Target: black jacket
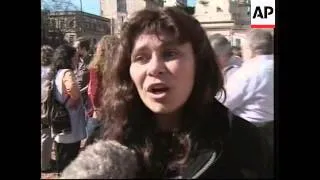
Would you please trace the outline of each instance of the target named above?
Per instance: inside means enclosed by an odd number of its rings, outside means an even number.
[[[223,136],[222,141],[218,144],[212,140],[207,142],[206,148],[200,149],[193,159],[189,161],[186,169],[180,178],[188,179],[201,178],[215,178],[219,179],[224,178],[273,178],[273,155],[269,145],[256,126],[241,118],[230,113],[226,107],[219,103],[215,102],[213,113],[219,113],[214,116],[215,117],[219,114],[222,119],[228,118],[228,121],[222,121],[224,122],[228,122],[228,127],[219,133],[225,132]],[[202,130],[208,132],[215,127],[209,123],[202,127]]]
[[[182,172],[181,176],[167,178],[181,178],[185,179],[206,178],[213,178],[217,179],[230,178],[268,178],[273,177],[273,157],[272,152],[266,140],[261,134],[258,128],[244,119],[234,115],[218,101],[214,101],[213,103],[203,108],[205,109],[200,121],[197,119],[191,119],[196,122],[192,127],[191,140],[194,148],[189,157],[186,165]],[[131,133],[127,136],[130,140],[125,144],[130,146],[143,139],[144,139],[138,132]],[[142,124],[140,127],[141,131],[145,131]]]

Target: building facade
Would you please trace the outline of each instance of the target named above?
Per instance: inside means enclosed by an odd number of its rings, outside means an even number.
[[[179,6],[186,7],[187,5],[187,0],[165,0],[164,5],[164,7]]]
[[[217,1],[207,0],[197,0],[195,7],[195,12],[194,17],[201,23],[203,27],[206,31],[209,36],[216,33],[219,33],[225,36],[231,41],[232,45],[236,46],[240,46],[244,38],[245,34],[250,27],[250,0],[221,0]]]
[[[100,15],[111,20],[111,34],[118,34],[122,25],[128,16],[129,16],[135,12],[146,8],[149,9],[155,9],[161,7],[163,7],[163,1],[161,0],[100,0],[100,5],[101,13]]]
[[[61,41],[65,41],[71,44],[75,41],[78,37],[83,36],[90,38],[95,42],[99,40],[103,35],[110,34],[110,19],[91,14],[85,12],[77,11],[59,11],[57,12],[50,12],[47,17],[48,29],[48,33],[47,37],[49,42],[61,43]]]
[[[48,39],[45,37],[48,37],[48,11],[41,11],[41,44],[47,44],[46,40]]]

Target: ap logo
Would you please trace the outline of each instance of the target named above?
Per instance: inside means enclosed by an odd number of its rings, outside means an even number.
[[[251,28],[274,28],[275,26],[275,0],[251,0]]]

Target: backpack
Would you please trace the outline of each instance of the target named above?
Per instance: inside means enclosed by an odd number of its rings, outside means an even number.
[[[54,92],[55,86],[53,80],[45,80],[43,84],[42,83],[41,102],[41,126],[44,127],[52,127],[53,133],[57,134],[60,133],[70,133],[71,131],[71,124],[68,110],[65,108],[65,104],[66,104],[70,97],[70,96],[67,97],[63,104],[57,101],[54,95],[55,90]]]

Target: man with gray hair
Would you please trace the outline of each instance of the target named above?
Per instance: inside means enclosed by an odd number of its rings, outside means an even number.
[[[242,45],[244,62],[238,70],[230,76],[225,86],[226,94],[226,98],[224,104],[226,106],[235,114],[254,124],[261,129],[262,133],[266,135],[270,144],[273,146],[273,132],[274,110],[274,95],[273,91],[274,77],[273,36],[269,31],[263,30],[252,30],[247,35],[246,42]]]
[[[234,73],[241,65],[241,61],[237,60],[239,59],[232,58],[233,53],[232,52],[232,48],[231,44],[226,37],[221,34],[215,34],[209,37],[209,38],[211,45],[215,52],[217,57],[218,63],[220,65],[225,81],[226,83],[226,81],[230,75]]]

